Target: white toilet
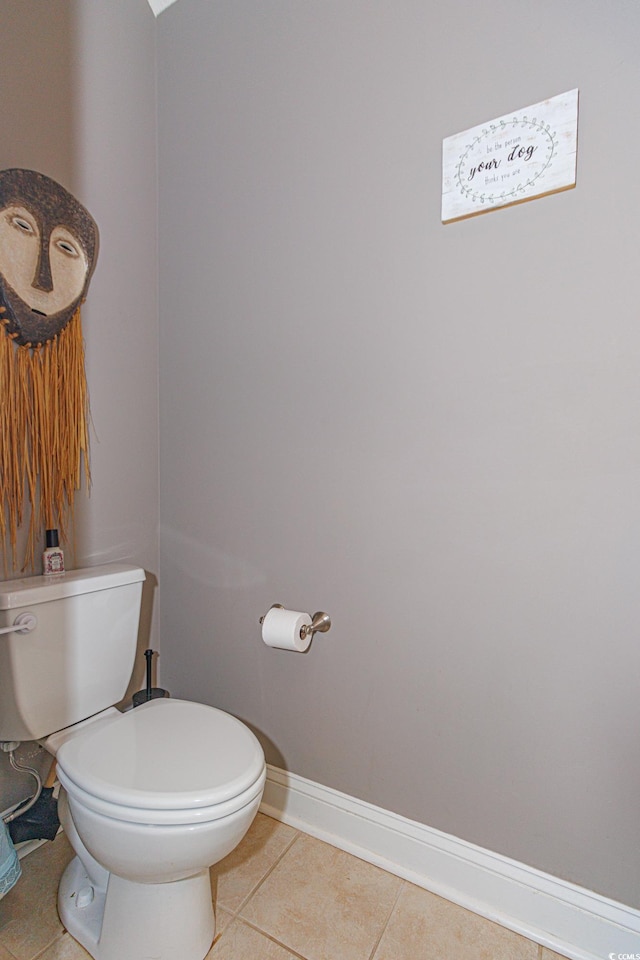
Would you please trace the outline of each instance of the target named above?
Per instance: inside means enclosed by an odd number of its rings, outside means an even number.
[[[61,878],[57,905],[64,926],[96,960],[203,960],[211,946],[215,930],[209,867],[234,850],[254,820],[263,794],[266,771],[263,750],[252,732],[235,718],[210,706],[173,699],[155,699],[123,714],[113,706],[124,697],[134,663],[144,570],[126,564],[111,564],[67,572],[59,577],[34,577],[0,583],[0,741],[40,740],[57,758],[60,789],[59,818],[76,854]]]

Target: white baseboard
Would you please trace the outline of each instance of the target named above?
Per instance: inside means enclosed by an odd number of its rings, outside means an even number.
[[[617,960],[622,957],[640,957],[640,911],[616,902],[512,860],[273,766],[269,766],[261,811],[266,814],[293,826],[504,926],[573,960]]]

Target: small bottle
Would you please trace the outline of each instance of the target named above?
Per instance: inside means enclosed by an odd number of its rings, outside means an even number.
[[[64,555],[62,550],[59,546],[58,529],[50,529],[46,531],[46,548],[43,553],[43,575],[51,575],[64,573]]]

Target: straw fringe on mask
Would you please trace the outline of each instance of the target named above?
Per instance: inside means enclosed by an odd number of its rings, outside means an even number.
[[[21,571],[34,569],[36,551],[43,530],[57,528],[64,544],[73,539],[74,498],[84,475],[87,491],[90,486],[89,439],[90,416],[80,312],[79,307],[70,321],[54,339],[33,347],[29,344],[18,346],[14,343],[15,335],[7,333],[8,319],[0,319],[0,535],[5,577],[18,566],[18,530],[22,525],[26,504],[30,505],[28,535]]]

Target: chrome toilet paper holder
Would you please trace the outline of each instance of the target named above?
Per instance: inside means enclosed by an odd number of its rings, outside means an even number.
[[[331,619],[328,613],[320,611],[313,614],[311,625],[303,625],[300,630],[300,637],[303,640],[310,636],[312,638],[316,632],[326,633],[331,628]],[[275,603],[271,605],[270,609],[285,609],[282,604]],[[266,614],[258,619],[261,626],[263,624]]]

